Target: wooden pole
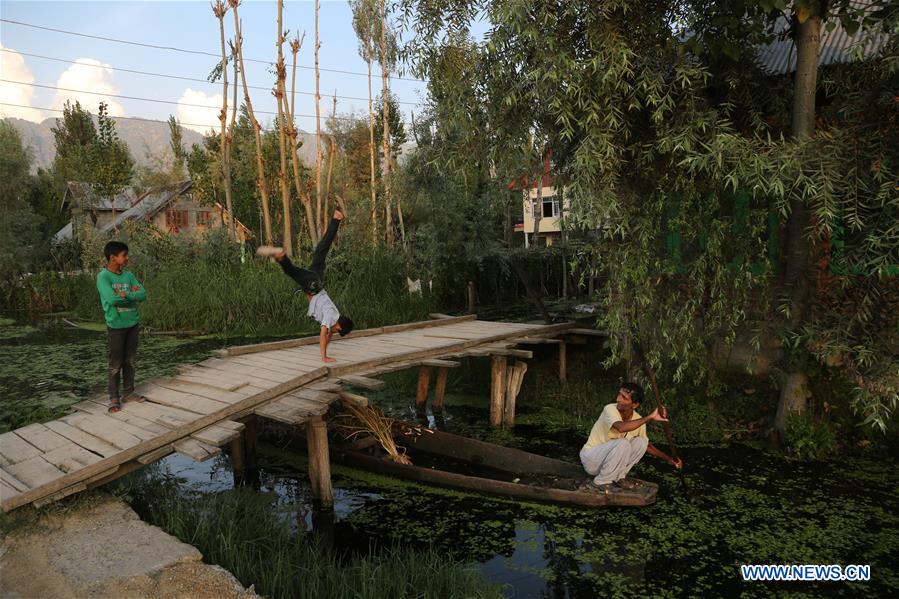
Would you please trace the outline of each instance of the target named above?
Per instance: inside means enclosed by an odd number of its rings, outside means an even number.
[[[435,388],[435,392],[433,406],[433,411],[442,411],[444,406],[444,400],[447,377],[449,368],[445,367],[438,368],[438,374]]]
[[[503,407],[503,425],[508,426],[514,426],[516,391],[517,383],[520,371],[520,362],[516,361],[513,367],[507,369],[507,383],[505,393],[505,399]]]
[[[567,379],[567,359],[566,342],[562,341],[559,345],[559,378],[561,382],[565,382]]]
[[[427,401],[431,367],[422,365],[419,370],[419,376],[416,397],[416,412],[425,412]]]
[[[476,299],[475,286],[473,281],[468,281],[468,310],[469,314],[476,314]]]
[[[320,415],[309,419],[306,424],[307,434],[307,444],[309,475],[313,496],[317,504],[324,508],[329,508],[333,506],[333,494],[331,482],[327,428],[324,420]]]
[[[506,360],[505,356],[492,356],[492,373],[491,392],[490,413],[489,420],[491,426],[499,426],[502,422],[506,377]]]
[[[244,423],[245,427],[242,433],[244,438],[245,462],[247,469],[255,469],[257,466],[257,459],[256,459],[258,440],[257,431],[257,417],[252,414]]]
[[[235,487],[244,483],[246,472],[246,467],[244,439],[242,434],[230,442],[230,454]]]

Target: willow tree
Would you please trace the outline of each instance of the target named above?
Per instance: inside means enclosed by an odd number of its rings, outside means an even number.
[[[372,88],[372,62],[375,57],[375,37],[377,17],[377,10],[374,0],[351,0],[350,4],[353,12],[353,26],[359,41],[359,55],[367,63],[368,88],[370,173],[371,215],[371,233],[373,246],[378,244],[376,180],[376,152],[374,138],[375,123],[374,118]]]
[[[888,90],[899,88],[896,28],[884,30],[889,39],[878,55],[837,70],[828,82],[826,120],[808,96],[820,88],[807,71],[817,69],[816,21],[859,22],[849,0],[829,3],[768,1],[732,3],[633,0],[518,2],[464,0],[447,4],[406,0],[403,15],[411,33],[404,54],[416,75],[427,79],[439,126],[452,129],[460,138],[442,159],[446,169],[471,160],[487,160],[499,186],[527,173],[527,140],[535,134],[545,139],[553,152],[554,177],[571,203],[570,224],[602,234],[596,254],[607,277],[600,325],[611,332],[612,361],[627,360],[626,335],[639,337],[647,358],[667,382],[715,387],[714,359],[721,345],[732,346],[740,332],[753,330],[760,345],[781,348],[770,356],[781,381],[781,412],[796,411],[795,397],[805,403],[808,377],[825,370],[850,382],[859,414],[882,428],[898,401],[896,279],[889,276],[891,265],[899,264],[899,198],[897,192],[897,107]],[[787,21],[797,23],[799,72],[794,78],[774,79],[755,64],[752,45],[771,37],[773,21],[785,11]],[[841,230],[845,241],[839,263],[853,276],[840,276],[822,291],[809,284],[821,275],[822,239]],[[468,29],[482,15],[492,25],[481,42],[474,42]],[[785,220],[783,257],[771,251],[771,234],[778,231],[778,218]]]

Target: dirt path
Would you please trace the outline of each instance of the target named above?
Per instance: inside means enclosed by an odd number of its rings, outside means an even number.
[[[123,501],[109,497],[79,508],[45,516],[36,525],[9,533],[0,546],[0,595],[5,599],[52,597],[57,599],[83,597],[136,598],[237,598],[246,599],[259,596],[247,590],[225,569],[203,563],[201,554],[197,549],[140,520],[137,514]]]

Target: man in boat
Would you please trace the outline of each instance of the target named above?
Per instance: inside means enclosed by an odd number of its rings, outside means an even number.
[[[667,414],[664,409],[657,408],[644,418],[635,410],[644,400],[644,390],[639,384],[628,382],[620,387],[615,403],[608,404],[594,425],[587,441],[580,451],[580,459],[587,473],[595,478],[586,484],[588,489],[606,491],[613,484],[626,489],[635,489],[640,483],[625,477],[646,452],[678,468],[683,468],[683,461],[679,458],[675,459],[657,448],[647,439],[646,426],[648,422],[667,422]]]
[[[278,263],[286,275],[290,276],[307,296],[309,303],[307,314],[321,324],[319,340],[320,351],[323,362],[328,363],[337,361],[327,355],[327,347],[334,333],[344,336],[352,331],[354,324],[350,318],[341,315],[336,306],[324,289],[324,273],[327,254],[336,235],[340,224],[344,217],[342,210],[338,207],[334,214],[324,235],[314,250],[312,262],[308,269],[295,267],[281,247],[263,246],[257,249],[257,254],[274,258]]]

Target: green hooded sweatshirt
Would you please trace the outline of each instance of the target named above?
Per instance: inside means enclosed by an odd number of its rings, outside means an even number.
[[[116,329],[131,328],[139,323],[139,303],[146,300],[146,291],[130,271],[123,270],[121,274],[117,274],[105,268],[97,275],[97,285],[106,322],[109,328]],[[117,294],[120,290],[126,294],[124,298]],[[137,291],[132,291],[132,287],[139,287]]]

